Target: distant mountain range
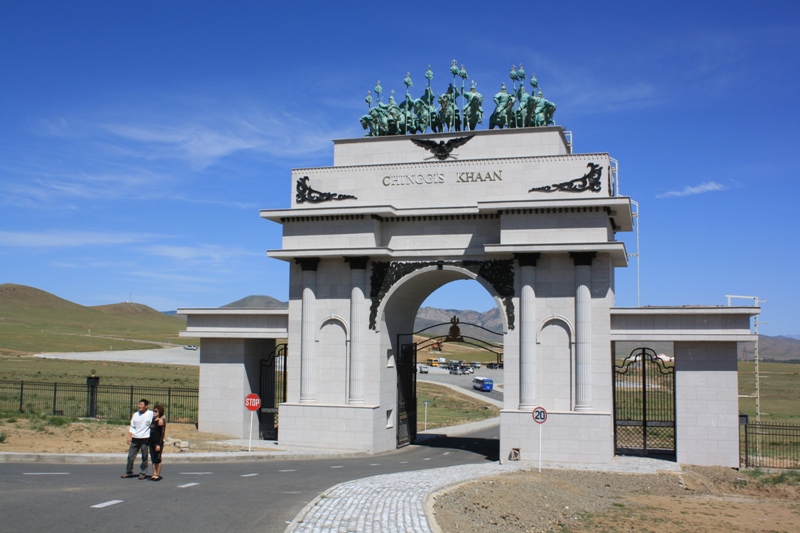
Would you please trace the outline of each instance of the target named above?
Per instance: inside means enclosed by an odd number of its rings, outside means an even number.
[[[145,305],[129,302],[97,306],[83,306],[30,286],[7,283],[0,285],[0,353],[34,353],[46,351],[92,351],[110,346],[102,338],[132,339],[159,342],[179,342],[178,333],[186,328],[186,321],[168,316]],[[128,349],[134,347],[118,341],[117,346],[121,348],[126,345]]]
[[[80,305],[32,287],[8,283],[0,285],[0,352],[4,348],[20,352],[33,352],[47,349],[35,346],[35,333],[45,331],[69,335],[84,334],[90,329],[93,335],[110,335],[132,339],[159,339],[177,337],[178,331],[185,330],[185,321],[174,316],[175,312],[162,313],[142,304],[128,302],[90,307]],[[469,328],[468,323],[479,325],[491,331],[501,332],[503,322],[499,309],[495,308],[485,312],[424,307],[417,312],[414,328],[415,332],[437,324],[444,324],[428,333],[446,334],[452,316],[458,316],[463,334],[497,342],[498,337],[477,328]],[[800,361],[800,335],[774,336],[761,335],[759,345],[760,359],[767,361]],[[266,295],[251,295],[222,307],[231,308],[288,309],[287,303]],[[753,360],[753,344],[740,345],[740,359]]]

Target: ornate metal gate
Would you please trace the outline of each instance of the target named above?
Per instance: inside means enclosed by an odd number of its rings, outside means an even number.
[[[401,447],[414,442],[417,430],[417,403],[416,390],[417,352],[447,343],[460,343],[480,348],[495,355],[498,367],[501,367],[503,360],[503,344],[497,340],[490,340],[504,337],[502,332],[495,332],[477,324],[463,323],[454,315],[450,322],[435,324],[412,333],[397,334],[397,343],[399,351],[396,363],[397,371],[397,446]],[[461,327],[468,327],[478,337],[463,334]],[[419,343],[414,342],[415,338],[421,339]],[[447,328],[446,333],[440,330]]]
[[[287,344],[281,344],[265,358],[261,360],[260,385],[259,395],[263,404],[258,412],[259,422],[259,432],[262,440],[277,440],[278,432],[278,405],[286,400],[286,362]]]
[[[416,365],[417,347],[416,343],[401,344],[396,363],[397,371],[397,446],[401,447],[413,443],[416,437],[417,425],[416,373]]]
[[[615,446],[617,455],[637,455],[656,456],[674,459],[676,447],[674,366],[662,360],[651,348],[636,348],[619,366],[615,366],[614,406],[615,410]]]

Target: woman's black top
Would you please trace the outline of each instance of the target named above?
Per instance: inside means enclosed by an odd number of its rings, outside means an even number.
[[[154,419],[150,427],[150,431],[149,444],[162,446],[163,445],[166,422],[163,422],[163,426],[159,425],[157,420]]]

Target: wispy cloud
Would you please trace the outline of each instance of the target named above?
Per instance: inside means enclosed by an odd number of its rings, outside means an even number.
[[[669,191],[656,196],[656,198],[668,198],[689,196],[711,192],[725,191],[727,187],[722,184],[713,181],[709,181],[695,186],[687,186],[680,190]]]
[[[155,239],[159,236],[148,234],[104,232],[73,231],[63,230],[39,231],[38,232],[22,231],[0,231],[0,246],[35,248],[52,248],[126,244],[147,242]]]
[[[310,122],[303,117],[286,113],[268,114],[259,109],[251,108],[242,110],[233,110],[224,114],[207,115],[197,118],[198,113],[188,119],[173,117],[169,119],[157,118],[143,120],[138,117],[100,124],[100,128],[116,137],[117,143],[122,142],[129,154],[148,159],[158,158],[183,160],[196,169],[206,168],[223,158],[242,152],[253,152],[277,158],[282,158],[317,154],[329,149],[332,132],[315,122]]]
[[[143,250],[157,256],[166,257],[177,261],[186,262],[222,264],[236,257],[249,256],[262,256],[264,255],[237,247],[227,247],[218,245],[186,246],[157,245],[147,247]]]

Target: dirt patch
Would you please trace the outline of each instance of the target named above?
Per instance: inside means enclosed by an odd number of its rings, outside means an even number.
[[[14,418],[0,419],[0,436],[5,435],[0,447],[0,452],[51,453],[127,453],[128,447],[126,441],[129,426],[109,424],[99,421],[87,421],[71,422],[53,417]],[[237,449],[212,443],[231,438],[215,434],[198,432],[193,424],[182,424],[172,423],[167,426],[167,437],[189,442],[190,448],[181,450],[178,446],[166,445],[163,453],[186,453],[224,450],[229,451],[238,451]]]
[[[434,508],[437,522],[445,533],[528,532],[690,532],[743,531],[787,532],[800,530],[800,474],[784,475],[740,472],[724,468],[685,467],[682,474],[622,474],[553,470],[541,472],[529,471],[490,478],[460,486],[437,497]]]

